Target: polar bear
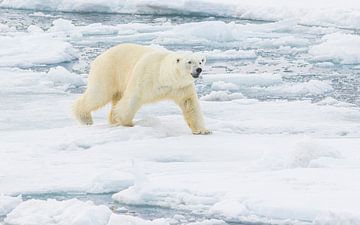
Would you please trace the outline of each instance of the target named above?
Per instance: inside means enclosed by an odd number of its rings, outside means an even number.
[[[112,106],[109,116],[109,122],[114,125],[133,126],[133,119],[136,113],[143,104],[156,102],[162,100],[173,100],[181,109],[185,119],[193,134],[210,134],[211,132],[205,128],[203,117],[195,88],[194,81],[201,73],[207,59],[194,54],[181,53],[134,44],[121,44],[107,50],[96,58],[91,65],[88,81],[88,85],[86,91],[74,104],[73,109],[75,116],[82,124],[90,125],[93,123],[91,112],[98,109],[111,102]]]

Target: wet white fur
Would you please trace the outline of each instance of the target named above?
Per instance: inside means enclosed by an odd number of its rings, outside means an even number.
[[[205,63],[205,59],[199,56],[192,54],[180,53],[132,44],[121,44],[111,48],[96,58],[91,65],[87,89],[83,95],[76,101],[73,108],[75,116],[81,123],[89,125],[93,124],[91,113],[110,102],[112,103],[112,107],[109,117],[109,122],[114,125],[133,126],[133,119],[136,113],[143,104],[154,102],[167,99],[173,100],[181,109],[188,125],[194,134],[208,134],[211,132],[205,128],[202,114],[195,89],[194,82],[194,78],[190,75],[198,68],[202,68]]]

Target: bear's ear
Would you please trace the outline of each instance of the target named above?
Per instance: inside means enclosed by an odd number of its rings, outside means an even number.
[[[180,62],[180,58],[177,58],[176,61],[178,64]]]

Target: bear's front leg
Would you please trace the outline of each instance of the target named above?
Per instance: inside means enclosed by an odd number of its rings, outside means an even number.
[[[136,97],[132,96],[124,96],[115,106],[112,110],[113,120],[115,121],[116,125],[129,126],[131,127],[135,125],[133,125],[133,119],[136,113],[140,108],[142,106],[139,104],[139,100]]]
[[[193,134],[211,134],[211,131],[205,128],[203,116],[201,110],[196,92],[194,87],[192,87],[185,91],[188,95],[180,99],[176,99],[175,101],[180,107],[183,113],[185,119]]]

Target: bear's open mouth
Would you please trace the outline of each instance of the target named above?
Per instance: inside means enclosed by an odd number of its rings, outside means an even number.
[[[191,76],[194,78],[198,78],[200,75],[200,73],[191,73]]]

